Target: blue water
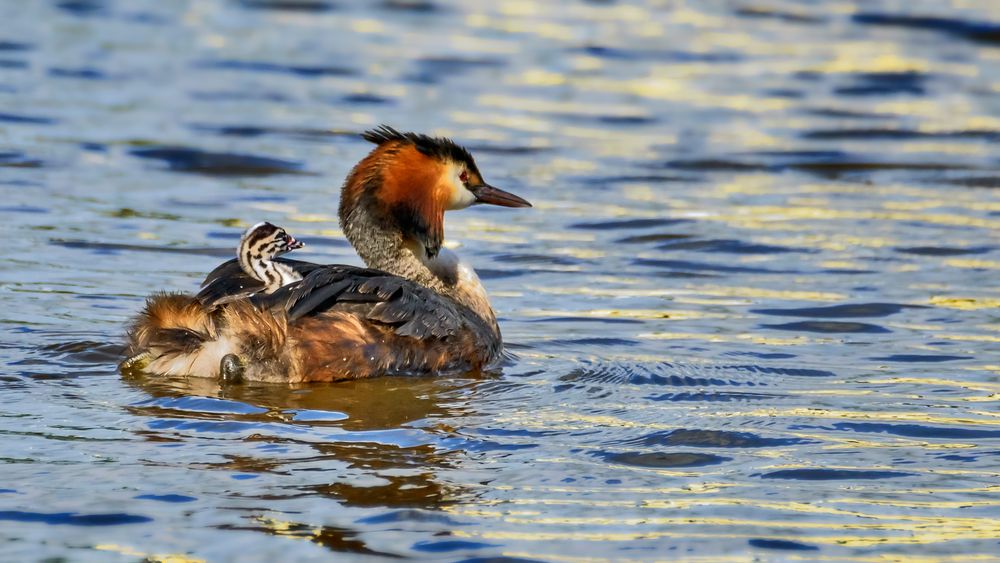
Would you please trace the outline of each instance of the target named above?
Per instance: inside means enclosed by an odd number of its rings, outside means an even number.
[[[703,3],[390,1],[360,4],[329,0],[0,1],[0,210],[5,234],[0,286],[0,560],[136,561],[174,558],[212,561],[406,558],[438,561],[823,560],[997,560],[1000,553],[1000,182],[1000,6],[995,2],[725,2]],[[371,148],[357,134],[378,124],[453,137],[472,150],[486,179],[535,203],[529,211],[477,208],[448,215],[447,243],[478,269],[498,313],[511,359],[501,373],[461,378],[394,378],[302,387],[218,384],[193,378],[124,378],[115,372],[125,324],[154,290],[193,290],[206,272],[232,253],[243,227],[272,220],[307,242],[301,259],[359,264],[335,222],[339,186],[350,167]]]

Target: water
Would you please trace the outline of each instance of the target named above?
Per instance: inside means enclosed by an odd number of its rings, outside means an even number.
[[[741,2],[689,3],[392,1],[361,6],[324,0],[173,1],[0,1],[0,181],[5,246],[0,274],[0,393],[0,560],[275,559],[554,560],[828,560],[997,559],[1000,532],[1000,314],[1000,158],[1000,6],[995,2]],[[499,315],[512,359],[500,374],[463,378],[395,378],[296,388],[260,385],[226,387],[198,379],[124,379],[115,372],[124,324],[153,289],[188,290],[235,247],[241,227],[262,219],[280,223],[309,244],[302,259],[358,264],[335,223],[339,182],[369,147],[356,134],[383,121],[399,128],[452,136],[472,149],[487,180],[535,202],[534,210],[474,209],[448,215],[447,238],[480,271]]]

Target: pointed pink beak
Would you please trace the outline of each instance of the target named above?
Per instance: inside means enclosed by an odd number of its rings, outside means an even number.
[[[477,204],[487,204],[514,208],[533,207],[527,200],[513,194],[486,184],[470,187],[470,189],[475,196]]]

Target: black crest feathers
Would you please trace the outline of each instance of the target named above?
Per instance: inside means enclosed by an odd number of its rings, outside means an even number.
[[[472,155],[463,147],[444,137],[432,137],[427,135],[409,132],[404,133],[384,124],[365,132],[361,135],[365,140],[378,145],[391,142],[397,142],[413,146],[422,153],[428,156],[464,163],[471,169],[478,173]]]

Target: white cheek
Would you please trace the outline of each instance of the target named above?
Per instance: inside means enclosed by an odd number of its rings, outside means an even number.
[[[457,168],[452,169],[451,186],[451,196],[449,199],[447,210],[453,210],[464,209],[475,203],[476,198],[471,191],[466,188],[460,178],[461,169]]]

